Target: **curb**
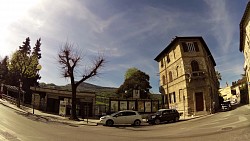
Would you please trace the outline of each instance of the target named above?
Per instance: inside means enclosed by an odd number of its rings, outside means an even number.
[[[27,116],[35,116],[36,118],[40,118],[46,120],[48,122],[54,122],[64,124],[71,126],[73,126],[77,127],[81,125],[92,126],[98,126],[98,123],[93,122],[89,121],[88,123],[82,123],[84,122],[77,123],[77,120],[76,122],[75,120],[76,123],[72,123],[75,122],[70,120],[67,121],[65,118],[65,120],[61,119],[63,120],[58,119],[60,120],[56,120],[53,118],[47,117],[42,115],[34,114],[21,108],[13,107],[8,104],[7,104],[2,100],[1,102],[0,100],[0,104],[4,105],[4,106],[14,110],[18,112],[25,113],[23,114],[27,114]],[[14,106],[13,103],[12,105]],[[6,102],[8,102],[7,100]]]

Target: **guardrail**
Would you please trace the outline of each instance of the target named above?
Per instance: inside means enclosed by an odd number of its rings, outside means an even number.
[[[2,95],[2,99],[4,99],[12,103],[12,104],[16,104],[16,98],[14,98],[10,96],[4,94],[0,94]]]

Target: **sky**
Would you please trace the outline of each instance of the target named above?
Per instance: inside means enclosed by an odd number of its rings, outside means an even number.
[[[0,59],[7,55],[10,56],[21,46],[23,41],[29,36],[31,40],[31,46],[34,47],[37,39],[41,38],[42,45],[41,48],[42,57],[39,61],[43,68],[40,70],[41,80],[38,82],[52,83],[59,85],[69,84],[71,82],[61,76],[60,66],[57,60],[57,56],[61,47],[67,42],[72,43],[76,49],[83,55],[82,65],[78,72],[86,68],[91,67],[91,61],[101,53],[105,57],[106,61],[105,65],[100,71],[101,75],[87,81],[87,82],[97,85],[111,87],[119,87],[124,81],[124,74],[128,68],[135,67],[146,73],[150,76],[151,92],[158,93],[159,83],[158,64],[154,59],[171,41],[176,36],[202,36],[209,48],[216,62],[216,70],[220,72],[222,76],[221,87],[225,87],[226,83],[231,84],[232,81],[236,81],[241,78],[243,71],[244,58],[243,53],[239,51],[239,24],[244,12],[248,0],[142,0],[69,0],[71,1],[63,0],[0,0],[0,34]]]

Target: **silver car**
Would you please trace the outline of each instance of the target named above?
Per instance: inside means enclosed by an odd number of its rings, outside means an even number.
[[[104,116],[100,118],[100,123],[104,125],[111,126],[115,124],[131,124],[137,126],[139,126],[140,125],[142,121],[142,117],[137,111],[129,110],[123,110],[125,111],[120,111],[112,114],[110,115]]]

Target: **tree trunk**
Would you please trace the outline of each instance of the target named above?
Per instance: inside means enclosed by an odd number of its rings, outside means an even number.
[[[76,111],[76,88],[75,84],[71,84],[72,86],[72,100],[71,115],[70,120],[74,120],[78,121],[80,119],[77,118]]]

